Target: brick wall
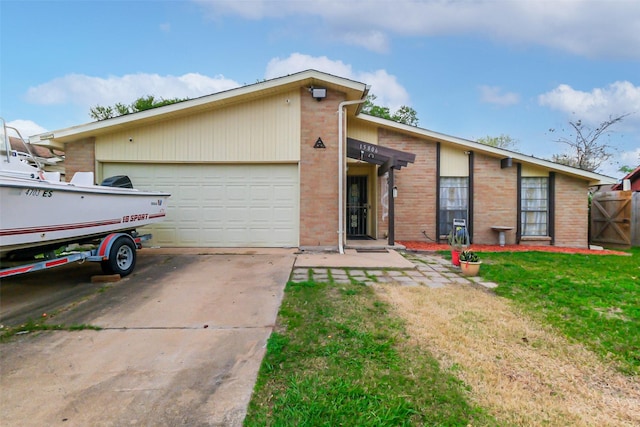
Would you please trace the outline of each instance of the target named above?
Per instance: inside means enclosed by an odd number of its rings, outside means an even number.
[[[435,142],[430,143],[420,139],[381,129],[378,136],[380,145],[406,152],[412,153],[416,155],[415,163],[394,171],[394,180],[399,192],[395,202],[395,240],[413,240],[424,241],[423,229],[432,238],[436,238],[436,162],[437,146]],[[382,222],[382,209],[379,207],[378,222],[378,235],[382,237],[388,232],[388,218]]]
[[[555,183],[555,201],[556,205],[555,216],[555,245],[569,247],[588,247],[588,182],[566,176],[560,174],[556,174]]]
[[[84,172],[95,172],[95,138],[87,138],[85,139],[65,144],[65,175],[66,181],[70,181],[75,173],[79,171]]]
[[[338,244],[338,118],[337,112],[339,103],[345,100],[343,93],[327,90],[327,97],[321,101],[317,101],[311,97],[307,89],[301,88],[301,99],[300,206],[300,247],[324,247],[337,248]],[[312,148],[319,136],[327,148]]]
[[[479,244],[498,244],[498,233],[492,230],[491,226],[502,226],[513,227],[513,231],[505,232],[506,244],[514,244],[518,210],[517,201],[517,169],[515,165],[509,168],[501,169],[500,160],[474,152],[473,189],[473,201],[474,205],[473,218],[473,242]]]

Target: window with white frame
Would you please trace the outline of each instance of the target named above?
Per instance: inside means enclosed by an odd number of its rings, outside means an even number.
[[[521,229],[522,236],[548,236],[548,177],[523,177],[521,180]]]
[[[463,219],[468,222],[469,183],[469,177],[441,177],[440,182],[439,199],[440,205],[439,225],[438,229],[441,236],[448,234],[452,230],[453,219]]]

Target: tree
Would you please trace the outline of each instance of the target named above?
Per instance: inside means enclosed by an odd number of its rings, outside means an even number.
[[[622,165],[618,170],[618,172],[625,173],[623,174],[628,174],[634,170],[635,169],[627,165]]]
[[[477,142],[494,147],[498,148],[509,149],[515,149],[519,141],[509,136],[510,135],[501,134],[500,136],[494,137],[488,136],[477,139]]]
[[[99,105],[90,108],[90,117],[98,121],[137,112],[151,109],[184,101],[189,98],[179,98],[165,99],[161,98],[157,101],[153,95],[146,95],[148,96],[136,99],[132,104],[128,105],[120,103],[116,103],[113,107],[109,106],[105,107]]]
[[[608,120],[603,121],[596,129],[592,129],[580,120],[574,121],[568,121],[573,131],[568,137],[560,137],[554,141],[568,146],[568,153],[564,154],[554,154],[551,161],[589,171],[595,171],[607,160],[612,156],[611,151],[613,147],[609,143],[600,141],[600,138],[605,135],[609,136],[612,131],[611,127],[620,122],[631,113],[615,116],[617,117],[609,116]],[[553,133],[556,129],[550,129]]]
[[[417,112],[412,108],[404,105],[399,108],[395,113],[391,114],[389,107],[385,107],[377,105],[373,102],[378,98],[375,95],[371,94],[366,97],[362,110],[362,113],[382,118],[413,126],[417,126],[418,124]]]

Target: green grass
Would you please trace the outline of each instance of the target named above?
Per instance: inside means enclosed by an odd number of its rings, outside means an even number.
[[[484,278],[498,283],[497,294],[515,300],[529,312],[554,326],[567,336],[585,345],[606,359],[614,360],[622,372],[634,375],[640,374],[640,248],[634,248],[629,256],[584,255],[535,252],[509,253],[480,253],[484,262],[481,273]]]
[[[30,318],[27,322],[21,325],[13,327],[4,327],[0,328],[0,343],[6,342],[13,337],[19,335],[41,331],[62,330],[71,331],[88,330],[101,330],[101,327],[85,324],[61,325],[63,324],[47,324],[42,321],[36,321]]]
[[[421,425],[439,426],[496,425],[495,421],[480,409],[467,402],[465,386],[451,373],[442,371],[435,359],[409,344],[401,322],[387,313],[387,306],[378,300],[371,289],[357,282],[346,285],[316,283],[310,278],[306,283],[288,283],[279,315],[277,329],[268,341],[266,355],[263,361],[245,422],[245,426],[398,426]]]

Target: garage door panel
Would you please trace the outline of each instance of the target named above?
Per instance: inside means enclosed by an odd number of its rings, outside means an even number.
[[[167,205],[167,218],[161,223],[146,227],[140,231],[154,233],[152,244],[161,246],[206,247],[216,246],[223,247],[251,246],[260,247],[294,247],[298,245],[299,223],[298,165],[202,165],[120,164],[108,163],[103,165],[103,176],[128,175],[136,188],[167,191],[172,194]]]

